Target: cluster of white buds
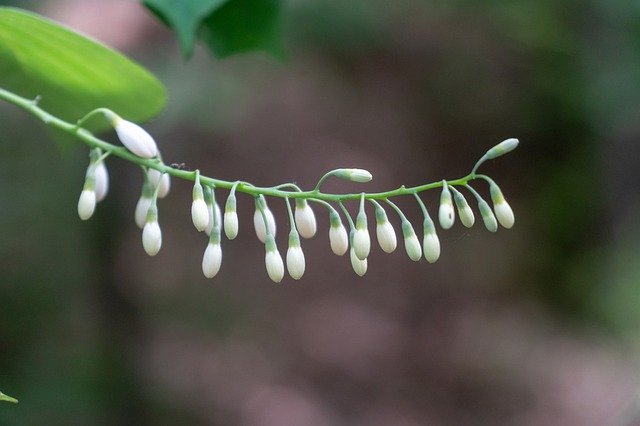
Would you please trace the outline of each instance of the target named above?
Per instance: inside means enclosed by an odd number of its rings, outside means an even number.
[[[205,277],[212,278],[219,273],[222,261],[221,235],[223,230],[229,241],[237,237],[239,228],[236,198],[236,190],[255,196],[255,209],[253,219],[256,236],[265,246],[265,265],[268,276],[275,282],[282,282],[285,272],[285,264],[276,244],[276,220],[263,194],[281,197],[285,200],[289,217],[290,227],[286,257],[286,272],[297,281],[304,275],[306,267],[305,256],[301,246],[301,238],[313,238],[317,232],[317,220],[309,201],[324,205],[329,211],[329,242],[332,252],[342,257],[348,250],[352,268],[361,277],[367,272],[369,256],[372,248],[365,206],[368,200],[375,208],[377,242],[383,252],[393,253],[398,245],[396,232],[383,206],[387,204],[398,214],[407,257],[416,262],[424,258],[430,263],[436,262],[442,252],[435,225],[418,193],[427,189],[441,187],[437,221],[443,230],[451,229],[455,223],[456,211],[461,223],[470,229],[475,223],[475,214],[459,188],[468,190],[477,200],[479,212],[487,229],[494,233],[498,228],[498,224],[511,229],[515,221],[513,212],[497,184],[487,176],[475,172],[484,161],[496,158],[514,149],[519,142],[515,139],[509,139],[492,148],[477,162],[471,174],[461,179],[440,182],[413,188],[402,188],[384,193],[331,195],[320,193],[320,184],[330,176],[360,183],[372,180],[372,174],[364,169],[348,168],[336,169],[324,175],[312,191],[304,192],[294,184],[285,184],[265,190],[240,182],[233,183],[202,177],[199,170],[176,175],[194,180],[191,207],[191,219],[196,230],[209,236],[202,260],[202,270]],[[115,129],[121,142],[131,152],[144,160],[145,171],[141,194],[135,209],[135,222],[142,230],[143,249],[151,256],[156,256],[162,245],[162,234],[158,221],[157,199],[167,196],[171,183],[168,172],[173,170],[162,163],[155,141],[145,130],[109,111],[101,110]],[[104,160],[109,153],[105,154],[97,148],[91,151],[91,158],[78,204],[78,215],[85,221],[93,215],[97,203],[106,197],[110,181]],[[424,216],[422,245],[411,223],[402,211],[390,198],[403,195],[414,196]],[[488,182],[493,209],[469,183],[476,178]],[[215,190],[220,182],[223,189],[230,190],[224,208],[224,216],[216,200]],[[359,198],[359,208],[354,221],[344,205],[344,201],[353,200]],[[350,227],[348,233],[338,212],[330,203],[335,203],[342,209]],[[296,191],[285,191],[278,188],[290,186]],[[294,211],[289,198],[294,198]]]

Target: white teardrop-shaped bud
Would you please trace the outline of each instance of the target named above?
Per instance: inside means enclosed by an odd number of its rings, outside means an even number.
[[[260,241],[264,243],[266,235],[266,229],[264,221],[261,213],[257,208],[254,214],[254,226],[256,234]],[[267,206],[264,211],[267,221],[269,228],[269,233],[275,237],[276,231],[276,222],[273,214]]]
[[[153,169],[148,169],[147,172],[148,179],[151,185],[155,189],[159,185],[158,193],[157,197],[162,199],[166,197],[170,191],[171,183],[170,175],[166,173],[161,173],[160,171]]]
[[[284,275],[284,264],[281,256],[277,249],[273,235],[266,236],[265,246],[266,250],[265,259],[265,263],[268,275],[272,281],[279,283],[283,279]]]
[[[334,176],[347,180],[355,182],[364,183],[368,182],[372,180],[372,174],[368,171],[363,169],[353,168],[347,168],[341,169],[335,171]]]
[[[397,239],[394,228],[388,220],[386,213],[382,207],[376,205],[376,233],[378,242],[383,251],[387,253],[391,253],[397,248]]]
[[[159,251],[161,247],[162,243],[162,236],[160,227],[157,220],[150,220],[144,225],[142,237],[143,246],[146,253],[151,256],[155,256]]]
[[[519,140],[515,138],[510,138],[505,140],[497,145],[488,150],[484,156],[487,159],[493,159],[503,155],[515,149],[519,145]]]
[[[147,214],[152,202],[152,199],[147,197],[143,195],[139,199],[136,205],[134,217],[135,217],[135,221],[137,226],[142,229],[145,226]]]
[[[238,234],[238,230],[239,226],[238,217],[236,210],[236,199],[235,195],[232,190],[232,192],[227,199],[225,206],[224,221],[224,230],[226,235],[229,240],[232,240],[236,238]]]
[[[287,252],[286,259],[287,269],[290,276],[296,280],[299,280],[303,275],[305,271],[305,259],[304,254],[300,246],[298,234],[295,230],[292,230],[289,239],[289,246]]]
[[[510,206],[507,202],[503,195],[501,190],[495,182],[491,181],[490,184],[490,192],[492,200],[494,207],[495,215],[498,221],[503,227],[508,228],[514,227],[515,219],[514,214]]]
[[[96,204],[96,192],[92,189],[83,189],[80,195],[77,208],[79,217],[83,220],[87,220],[92,217],[95,210]]]
[[[330,246],[334,254],[341,256],[345,254],[348,248],[348,235],[344,226],[341,222],[338,226],[330,226],[329,233]]]
[[[358,259],[365,260],[368,256],[370,252],[370,247],[371,245],[369,232],[367,226],[367,220],[366,215],[362,209],[358,214],[356,222],[356,227],[352,242],[352,246]]]
[[[350,258],[352,266],[357,275],[362,276],[367,272],[368,263],[366,257],[364,260],[360,260],[357,256],[354,249],[352,247],[350,250]]]
[[[156,157],[158,152],[156,144],[151,135],[138,125],[132,122],[128,121],[116,116],[113,125],[122,144],[131,152],[140,157],[149,159]]]
[[[202,265],[202,269],[203,273],[206,278],[213,278],[219,271],[221,267],[222,255],[221,246],[219,243],[209,242],[203,256]]]
[[[491,232],[497,232],[498,226],[496,218],[488,203],[484,200],[480,199],[478,203],[479,210],[483,219],[486,228]]]
[[[423,240],[423,245],[424,257],[429,263],[433,263],[437,261],[440,256],[441,249],[439,239],[433,228],[432,230],[425,232]]]
[[[103,200],[106,196],[108,192],[109,186],[109,177],[107,169],[103,161],[101,161],[95,165],[95,185],[96,201],[99,202]]]
[[[472,227],[475,222],[475,217],[473,211],[464,197],[459,191],[452,187],[453,191],[454,199],[458,212],[459,217],[461,222],[464,226],[468,228]]]
[[[191,210],[192,220],[194,225],[199,232],[204,231],[210,223],[209,218],[209,214],[207,206],[204,200],[200,198],[201,199],[194,199],[192,203]]]
[[[441,194],[439,212],[439,220],[440,224],[443,229],[449,229],[453,226],[455,219],[455,215],[452,198],[451,192],[445,180]]]
[[[419,261],[422,256],[422,249],[420,243],[412,226],[410,222],[406,220],[403,220],[402,227],[404,239],[405,249],[410,259],[414,261]]]
[[[317,227],[315,215],[311,207],[306,200],[296,200],[295,217],[295,221],[298,232],[304,238],[311,238],[316,234]]]

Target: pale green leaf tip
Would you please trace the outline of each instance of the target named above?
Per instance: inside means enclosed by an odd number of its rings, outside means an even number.
[[[1,391],[0,394],[0,401],[10,402],[16,404],[19,402],[18,400],[14,398],[4,394]]]

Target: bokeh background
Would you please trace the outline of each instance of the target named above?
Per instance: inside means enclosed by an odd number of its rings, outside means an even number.
[[[366,187],[374,191],[465,175],[485,149],[511,136],[522,140],[519,149],[482,167],[499,182],[516,213],[516,227],[491,234],[480,225],[440,232],[443,254],[436,264],[410,262],[401,246],[390,256],[374,246],[365,278],[354,275],[347,257],[334,257],[328,246],[326,213],[318,208],[319,233],[304,244],[308,270],[301,282],[270,283],[264,268],[264,250],[252,230],[253,201],[239,197],[240,236],[223,244],[223,269],[214,280],[205,280],[199,268],[207,240],[190,225],[190,184],[173,180],[172,194],[159,205],[164,247],[156,258],[146,257],[132,216],[142,181],[140,170],[117,159],[110,160],[111,192],[89,223],[78,220],[76,206],[87,163],[86,148],[60,149],[35,119],[9,105],[0,106],[0,390],[20,399],[20,405],[0,404],[1,425],[367,425],[588,425],[639,424],[640,238],[640,5],[626,0],[553,0],[473,1],[291,0],[285,16],[288,61],[284,64],[259,53],[218,61],[201,47],[190,62],[183,62],[174,35],[133,0],[2,1],[33,10],[101,39],[148,67],[168,86],[170,99],[166,111],[146,126],[156,138],[167,162],[179,162],[225,180],[243,179],[268,186],[291,180],[308,189],[326,170],[347,166],[367,168],[376,178]],[[282,253],[286,247],[285,205],[271,201],[279,226],[278,242]],[[399,202],[419,230],[420,212],[410,199]],[[358,191],[360,186],[328,181],[326,189]],[[437,211],[438,193],[424,196],[432,213]]]

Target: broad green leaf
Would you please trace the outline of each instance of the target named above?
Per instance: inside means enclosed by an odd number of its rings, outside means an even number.
[[[198,29],[202,21],[216,9],[229,0],[143,0],[143,4],[160,18],[164,22],[169,26],[174,29],[177,34],[183,54],[187,58],[191,57]]]
[[[159,113],[166,103],[165,88],[153,75],[121,54],[98,42],[30,12],[12,8],[0,7],[0,86],[26,97],[41,97],[40,105],[46,110],[68,121],[75,121],[99,106],[109,108],[126,118],[134,121],[144,121]]]
[[[18,403],[18,400],[2,393],[1,391],[0,393],[0,401],[4,401],[14,403]]]
[[[285,56],[282,44],[282,0],[230,0],[225,4],[217,9],[202,22],[200,34],[201,38],[218,57],[225,57],[235,54],[255,50],[261,50],[266,51],[281,59]]]

